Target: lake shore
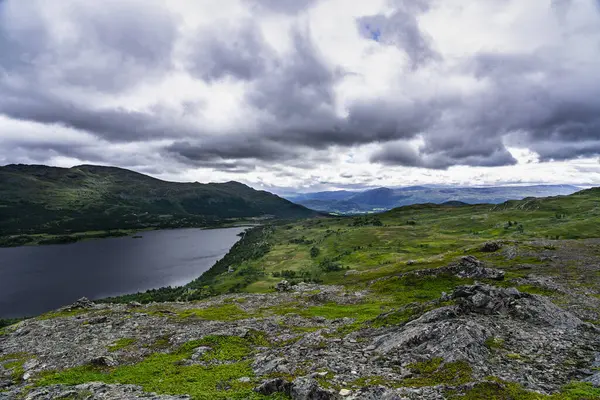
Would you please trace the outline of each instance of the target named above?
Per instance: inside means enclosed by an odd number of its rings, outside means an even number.
[[[143,237],[140,233],[161,230],[186,229],[201,229],[205,230],[238,227],[250,227],[259,225],[255,220],[245,219],[237,221],[231,221],[215,224],[199,226],[191,226],[145,227],[137,229],[122,229],[108,230],[88,231],[58,234],[39,233],[29,234],[16,234],[0,236],[0,248],[7,248],[25,246],[41,246],[46,245],[69,244],[90,240],[131,236],[132,238],[139,239]]]

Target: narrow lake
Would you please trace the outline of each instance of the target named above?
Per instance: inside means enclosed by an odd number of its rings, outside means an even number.
[[[247,228],[233,228],[204,230],[198,229],[184,229],[141,232],[141,240],[129,237],[94,240],[65,245],[55,245],[32,247],[0,248],[0,319],[35,315],[67,305],[84,296],[93,299],[132,293],[165,286],[177,286],[186,284],[199,276],[225,255],[239,239],[238,234]]]

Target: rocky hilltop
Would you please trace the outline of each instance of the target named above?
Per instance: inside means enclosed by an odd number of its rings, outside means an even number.
[[[452,274],[459,279],[473,279],[475,283],[459,286],[438,298],[385,312],[368,321],[358,315],[336,318],[335,309],[357,310],[362,307],[371,290],[350,291],[342,286],[280,282],[277,293],[223,295],[200,302],[98,304],[82,299],[69,307],[5,328],[0,337],[0,399],[231,399],[493,399],[584,399],[600,397],[600,371],[600,329],[587,321],[590,310],[598,308],[600,300],[567,287],[549,277],[530,276],[507,282],[503,271],[485,266],[479,259],[469,256],[436,270],[416,270],[400,276],[372,280],[370,288],[399,279]],[[526,283],[560,293],[563,306],[543,295],[522,292],[512,286]]]

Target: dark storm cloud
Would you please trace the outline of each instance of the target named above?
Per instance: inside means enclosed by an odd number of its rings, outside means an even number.
[[[179,156],[184,159],[194,162],[202,162],[207,163],[213,161],[221,162],[223,160],[228,160],[257,159],[265,161],[282,161],[291,159],[300,155],[298,149],[294,149],[276,142],[240,137],[235,140],[228,136],[226,139],[214,138],[208,139],[203,143],[177,142],[167,148],[168,152]]]
[[[434,169],[446,169],[455,165],[465,165],[491,167],[516,164],[516,160],[512,156],[503,146],[490,147],[486,146],[482,147],[478,153],[476,149],[468,149],[464,147],[459,148],[452,151],[444,151],[428,153],[414,149],[411,145],[403,143],[386,144],[382,149],[373,154],[371,161],[389,165],[398,165]]]
[[[600,82],[593,78],[593,68],[583,73],[574,69],[567,60],[563,60],[547,51],[527,55],[515,54],[479,54],[474,58],[475,76],[489,83],[489,89],[485,95],[473,97],[473,106],[463,108],[476,112],[462,118],[474,132],[479,127],[486,129],[489,136],[499,137],[509,134],[511,144],[525,146],[537,152],[543,161],[554,159],[570,159],[582,156],[592,156],[600,154],[598,143],[600,139],[600,99],[597,95],[600,91]],[[487,135],[482,131],[481,136]]]
[[[0,99],[0,113],[15,119],[48,124],[55,124],[89,132],[110,141],[121,142],[128,142],[147,139],[154,139],[183,136],[192,130],[178,125],[175,117],[158,105],[150,112],[144,112],[132,111],[120,108],[90,108],[86,105],[47,94],[37,93],[30,91],[14,90],[0,84],[4,95]]]
[[[250,80],[264,75],[268,61],[274,57],[271,50],[265,42],[259,27],[251,21],[246,21],[238,26],[221,26],[217,31],[212,27],[202,29],[196,32],[191,44],[192,49],[188,65],[188,69],[192,75],[205,81],[214,81],[229,76],[237,79]]]
[[[16,75],[26,79],[30,85],[42,85],[73,86],[105,92],[119,92],[140,82],[159,77],[171,68],[171,55],[177,35],[178,19],[168,10],[156,2],[148,3],[136,0],[110,3],[110,7],[79,2],[62,2],[55,5],[70,22],[68,34],[58,34],[53,24],[60,24],[64,22],[50,20],[43,15],[43,3],[33,0],[28,2],[0,2],[0,70],[11,76]]]

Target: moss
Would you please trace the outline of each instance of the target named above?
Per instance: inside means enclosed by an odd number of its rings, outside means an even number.
[[[58,311],[54,311],[43,314],[36,319],[41,320],[45,320],[59,318],[63,318],[76,316],[87,313],[91,310],[80,308],[82,309],[77,309]]]
[[[321,317],[331,320],[345,318],[351,318],[358,322],[363,322],[374,318],[386,310],[387,304],[375,301],[367,301],[357,304],[339,304],[332,302],[323,305],[317,306],[306,307],[299,303],[289,303],[285,305],[262,309],[262,313],[267,314],[285,315],[288,314],[296,314],[306,318]]]
[[[26,353],[12,353],[0,357],[0,364],[6,369],[11,371],[11,377],[14,383],[18,383],[21,382],[24,372],[24,363],[33,358],[30,354]]]
[[[291,331],[297,333],[311,333],[324,328],[323,326],[309,326],[307,327],[303,326],[294,326],[289,328]]]
[[[366,323],[360,322],[356,322],[339,327],[332,333],[323,334],[324,337],[332,337],[343,338],[349,334],[359,330],[367,327]]]
[[[141,386],[145,391],[163,394],[179,395],[188,394],[194,399],[199,400],[285,398],[280,395],[269,397],[261,396],[252,390],[256,382],[239,382],[240,377],[254,377],[251,361],[245,359],[252,352],[251,345],[260,340],[252,336],[248,338],[222,336],[210,336],[198,341],[188,342],[169,354],[156,353],[136,364],[107,369],[100,369],[90,366],[85,366],[44,374],[36,383],[39,387],[56,384],[73,385],[95,381],[109,383],[132,384]],[[197,365],[183,365],[182,361],[190,358],[195,348],[204,345],[212,346],[212,350],[205,354],[205,359],[216,361],[228,361],[228,363],[215,363],[209,366]]]
[[[553,400],[554,399],[564,398],[566,400],[581,400],[596,399],[600,399],[600,388],[594,387],[591,383],[583,382],[573,382],[563,387],[563,388],[560,394],[565,397],[556,397],[560,395],[553,396]]]
[[[488,337],[490,338],[486,339],[485,344],[489,349],[501,349],[504,347],[504,343],[505,343],[504,339],[497,337]]]
[[[508,359],[515,360],[521,360],[523,358],[520,354],[516,353],[509,353],[505,355]]]
[[[236,305],[232,304],[222,304],[224,305],[210,307],[202,309],[189,309],[176,312],[176,315],[181,318],[189,318],[193,317],[207,320],[226,321],[232,321],[250,318],[250,315]]]
[[[454,390],[450,390],[447,394],[449,400],[477,400],[481,399],[492,400],[585,400],[600,399],[600,389],[593,387],[591,383],[578,382],[574,382],[564,386],[560,392],[552,395],[546,395],[526,390],[517,383],[505,382],[492,376],[488,381],[479,383],[465,392]]]
[[[337,392],[342,388],[337,384],[333,383],[332,381],[335,375],[332,371],[326,370],[322,371],[319,371],[317,377],[316,375],[315,379],[319,384],[319,386],[325,389],[333,389]]]
[[[167,334],[158,337],[153,344],[147,346],[147,347],[157,351],[159,350],[163,350],[167,349],[171,347],[170,339],[172,336],[172,334]]]
[[[137,339],[133,338],[121,338],[116,341],[113,345],[109,346],[108,347],[108,351],[113,352],[126,348],[136,343]]]
[[[441,384],[455,385],[459,385],[467,383],[471,381],[472,370],[469,364],[465,361],[458,361],[446,364],[442,358],[435,358],[427,361],[410,364],[406,367],[416,376],[401,381],[401,386],[419,387],[428,386],[433,386]]]
[[[191,349],[201,346],[207,346],[212,349],[204,354],[201,359],[205,361],[240,361],[251,355],[255,346],[261,346],[270,345],[265,337],[264,333],[252,331],[243,338],[235,336],[220,336],[214,335],[205,337],[197,341],[187,343],[180,351],[187,352]]]
[[[518,290],[525,293],[541,295],[545,296],[549,296],[556,295],[556,292],[545,288],[537,287],[539,286],[527,285],[521,285],[517,287]]]
[[[472,279],[462,279],[450,274],[441,274],[434,276],[422,276],[410,275],[399,277],[394,277],[380,281],[371,286],[372,290],[382,295],[387,295],[394,304],[402,306],[412,303],[422,303],[428,301],[439,299],[443,292],[451,292],[456,286],[474,283]]]
[[[448,391],[448,400],[479,400],[483,399],[490,400],[535,400],[550,399],[550,397],[538,393],[527,391],[517,384],[509,383],[504,383],[501,381],[490,381],[478,383],[472,388],[462,393],[458,391]]]

